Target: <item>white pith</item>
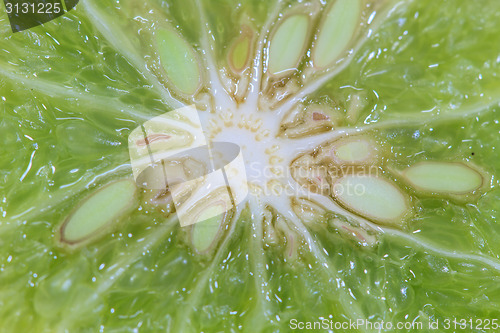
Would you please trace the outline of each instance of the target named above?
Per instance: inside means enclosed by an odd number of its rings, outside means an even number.
[[[281,120],[272,110],[253,110],[251,105],[243,103],[218,112],[201,112],[202,123],[206,124],[207,137],[209,141],[219,141],[235,143],[241,148],[246,170],[249,187],[249,195],[243,203],[238,206],[238,210],[243,209],[250,200],[254,202],[254,209],[252,213],[256,216],[262,216],[266,206],[270,206],[277,210],[281,215],[289,217],[293,215],[291,198],[312,195],[304,189],[291,177],[290,166],[293,160],[302,153],[310,151],[326,140],[330,140],[342,135],[344,131],[333,131],[315,137],[302,139],[291,139],[276,136]]]

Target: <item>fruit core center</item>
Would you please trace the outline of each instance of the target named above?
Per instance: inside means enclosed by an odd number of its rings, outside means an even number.
[[[288,169],[287,156],[280,138],[275,137],[279,124],[273,115],[267,112],[261,112],[253,113],[242,110],[234,112],[229,111],[210,114],[207,127],[208,133],[208,140],[214,142],[230,142],[236,144],[240,147],[248,182],[250,194],[255,194],[272,193],[276,188],[285,185],[285,176]]]

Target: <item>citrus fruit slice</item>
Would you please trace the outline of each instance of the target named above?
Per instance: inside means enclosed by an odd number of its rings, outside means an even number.
[[[297,330],[379,332],[449,330],[479,331],[497,330],[500,305],[498,278],[500,272],[499,133],[500,74],[499,47],[494,42],[500,33],[498,1],[465,2],[421,0],[235,1],[225,0],[149,1],[107,1],[85,0],[61,17],[26,31],[12,33],[7,16],[0,16],[0,84],[2,148],[0,152],[0,332],[286,332]],[[135,160],[176,148],[209,145],[218,141],[238,146],[241,160],[219,178],[232,185],[244,172],[247,197],[232,200],[234,186],[215,186],[207,182],[210,168],[195,155],[168,162],[176,180],[149,187],[140,185],[167,178],[152,160],[151,177],[135,179]],[[174,110],[197,108],[199,123]],[[189,212],[181,225],[177,212]]]

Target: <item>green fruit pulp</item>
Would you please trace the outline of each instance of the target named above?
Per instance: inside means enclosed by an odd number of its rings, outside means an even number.
[[[106,2],[84,1],[63,17],[26,31],[12,34],[6,15],[0,16],[0,130],[2,141],[0,156],[0,332],[289,332],[291,320],[318,321],[325,318],[334,322],[363,319],[375,322],[422,322],[424,329],[439,320],[442,330],[447,319],[483,320],[500,318],[500,226],[500,193],[497,176],[493,177],[488,191],[471,203],[459,203],[442,198],[421,196],[415,202],[415,214],[403,229],[385,229],[376,247],[364,248],[331,227],[319,223],[309,229],[322,253],[320,257],[299,240],[290,257],[290,241],[279,237],[277,246],[265,246],[253,240],[263,228],[247,209],[233,226],[231,237],[220,240],[216,251],[200,256],[188,245],[189,235],[176,221],[141,201],[138,208],[123,218],[116,228],[90,244],[71,252],[57,244],[57,227],[96,187],[117,179],[131,177],[127,143],[128,134],[145,121],[178,106],[167,104],[167,80],[143,62],[144,56],[156,53],[154,40],[138,29],[141,20],[172,23],[191,46],[199,50],[202,28],[196,1],[148,1],[141,3],[131,1]],[[345,110],[350,95],[360,90],[366,94],[367,105],[351,128],[376,125],[376,140],[391,149],[384,161],[401,169],[425,160],[466,161],[483,166],[491,175],[500,175],[499,140],[500,63],[498,47],[500,2],[489,0],[471,2],[422,0],[402,2],[365,43],[346,68],[307,97],[307,103],[325,103]],[[227,69],[227,53],[242,20],[250,20],[259,35],[266,18],[273,12],[274,2],[256,1],[201,1],[214,38],[216,66]],[[484,326],[465,331],[485,332]],[[361,325],[356,331],[375,331]],[[410,195],[413,189],[400,185]],[[103,26],[115,28],[108,34]]]

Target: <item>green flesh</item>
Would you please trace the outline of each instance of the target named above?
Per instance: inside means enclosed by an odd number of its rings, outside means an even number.
[[[377,177],[349,175],[342,178],[335,183],[334,192],[339,201],[352,208],[357,214],[386,223],[396,222],[401,220],[408,210],[407,198],[392,184],[381,178]]]
[[[278,27],[273,37],[270,42],[271,46],[269,52],[269,68],[271,73],[276,74],[280,74],[291,70],[295,70],[297,65],[303,54],[304,47],[307,40],[307,36],[309,21],[308,17],[305,15],[294,15],[285,19]]]
[[[403,174],[411,185],[420,190],[424,191],[441,193],[458,194],[470,193],[478,189],[482,186],[484,181],[479,173],[473,169],[463,164],[453,163],[428,162],[414,165],[405,170]]]
[[[286,238],[287,230],[275,227],[274,242],[267,243],[264,228],[247,209],[233,226],[231,238],[225,229],[214,251],[199,255],[189,242],[194,236],[201,252],[209,248],[216,229],[181,229],[176,219],[138,199],[137,208],[118,219],[116,227],[78,250],[69,251],[57,241],[58,227],[100,187],[131,176],[127,136],[145,121],[177,107],[168,105],[164,87],[176,87],[178,96],[196,91],[202,81],[201,32],[198,7],[202,4],[213,32],[215,65],[225,68],[231,43],[237,39],[240,24],[251,22],[258,38],[267,16],[273,11],[273,2],[247,0],[236,6],[234,1],[131,1],[111,2],[87,0],[62,17],[28,31],[12,34],[6,15],[0,16],[0,131],[3,140],[0,156],[0,332],[290,332],[289,320],[312,321],[327,318],[335,322],[370,318],[374,322],[423,322],[424,332],[429,323],[449,319],[500,319],[500,248],[499,131],[500,71],[498,38],[500,1],[487,0],[477,2],[424,0],[403,2],[360,49],[346,68],[305,98],[304,104],[325,103],[343,113],[351,95],[363,91],[368,102],[351,123],[340,123],[348,128],[378,125],[373,141],[388,148],[381,163],[399,171],[425,161],[473,162],[495,176],[485,182],[488,191],[467,203],[450,202],[445,194],[414,198],[415,215],[409,217],[403,228],[387,227],[378,236],[377,244],[366,249],[350,237],[345,237],[326,215],[305,226],[321,251],[312,252],[298,235]],[[334,22],[324,40],[317,40],[317,68],[336,61],[354,33],[348,24],[341,34]],[[415,190],[387,171],[382,176],[412,198]],[[167,21],[178,30],[153,36],[145,32],[151,24],[162,28]],[[236,50],[235,68],[243,65],[248,46],[242,43]],[[158,67],[144,60],[160,56]],[[101,214],[94,221],[99,227],[104,218]],[[350,20],[352,8],[340,20]],[[361,327],[358,332],[375,332]]]
[[[179,36],[173,30],[159,30],[156,38],[157,46],[161,63],[171,84],[173,85],[186,94],[190,94],[194,93],[199,85],[200,79],[200,75],[197,62],[193,51],[189,45]]]
[[[350,142],[339,146],[335,148],[334,153],[337,158],[342,162],[357,162],[365,160],[369,158],[371,154],[372,147],[370,147],[368,143],[363,141],[353,141],[355,142]]]
[[[223,208],[219,205],[220,206],[213,206],[206,210],[198,217],[198,221],[204,221],[202,222],[197,222],[193,228],[192,235],[192,240],[194,245],[198,252],[204,252],[208,250],[212,244],[220,228],[221,222],[221,216],[224,212]],[[209,218],[205,217],[209,215]]]
[[[345,52],[351,38],[356,30],[357,22],[361,8],[361,0],[339,0],[331,3],[333,3],[322,22],[318,39],[313,51],[313,57],[314,65],[319,68],[323,68],[335,61],[341,55]]]
[[[248,61],[250,49],[250,43],[251,41],[249,36],[245,36],[239,40],[235,43],[232,51],[229,56],[230,58],[229,60],[236,71],[240,71],[244,69]]]
[[[123,180],[109,185],[101,189],[97,190],[78,207],[63,224],[61,237],[63,241],[68,243],[73,244],[86,239],[101,229],[105,228],[112,223],[120,216],[127,212],[129,206],[133,206],[134,204],[136,186],[132,181]]]

